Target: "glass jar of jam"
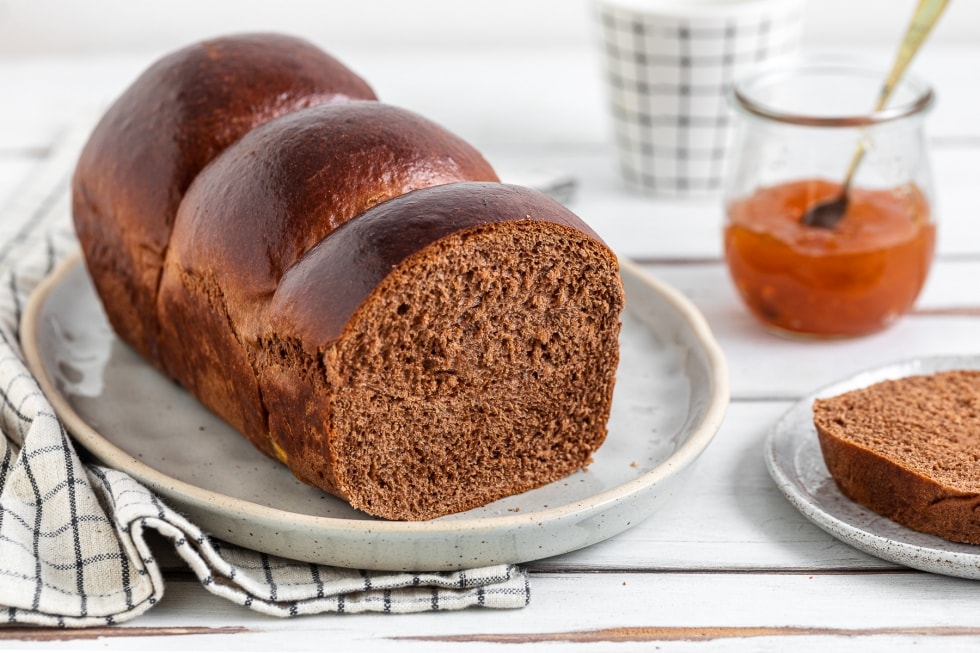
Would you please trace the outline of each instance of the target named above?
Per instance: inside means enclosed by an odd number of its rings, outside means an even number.
[[[804,59],[793,64],[760,70],[735,84],[733,93],[737,119],[735,148],[725,184],[725,258],[732,281],[752,314],[770,329],[787,334],[826,338],[856,336],[882,330],[911,308],[926,279],[933,256],[936,228],[931,176],[922,121],[934,99],[930,87],[907,74],[895,89],[885,109],[871,112],[888,70],[847,59]],[[839,197],[846,173],[859,147],[864,151],[847,192],[847,206],[839,221],[811,226],[802,219],[810,206]]]

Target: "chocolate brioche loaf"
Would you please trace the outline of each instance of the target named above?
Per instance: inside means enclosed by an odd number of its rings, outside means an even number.
[[[181,51],[150,68],[115,104],[96,128],[79,161],[73,181],[74,219],[90,273],[115,331],[155,365],[305,482],[337,495],[370,514],[391,519],[426,519],[467,509],[556,480],[584,466],[605,437],[618,356],[619,315],[624,302],[616,257],[578,217],[539,192],[500,183],[491,167],[473,147],[417,114],[379,103],[361,79],[309,44],[279,35],[226,37]]]
[[[871,386],[814,402],[814,420],[824,458],[832,476],[845,495],[872,510],[910,528],[959,542],[980,544],[980,377],[980,371],[958,370],[884,381]]]

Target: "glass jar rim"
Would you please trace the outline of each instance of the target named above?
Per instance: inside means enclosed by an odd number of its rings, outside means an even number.
[[[872,61],[856,57],[822,55],[796,58],[788,62],[784,61],[761,67],[735,82],[732,87],[732,95],[736,107],[752,115],[787,124],[816,127],[862,127],[880,124],[923,113],[933,106],[935,95],[931,87],[914,75],[905,73],[899,83],[912,89],[915,93],[914,100],[859,114],[826,116],[808,114],[783,110],[752,97],[749,88],[762,82],[802,72],[840,72],[860,70],[866,73],[879,73],[878,78],[883,81],[888,71]]]

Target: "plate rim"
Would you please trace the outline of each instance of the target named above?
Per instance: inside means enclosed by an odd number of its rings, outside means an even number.
[[[645,273],[638,265],[626,259],[619,258],[623,277],[630,276],[670,304],[689,328],[694,340],[703,352],[711,387],[704,416],[678,448],[647,473],[584,499],[533,512],[443,521],[354,520],[340,517],[326,517],[279,509],[202,488],[170,476],[135,458],[108,440],[82,419],[56,386],[44,367],[37,337],[41,313],[51,292],[84,261],[80,252],[64,258],[35,288],[26,303],[21,322],[21,343],[28,366],[48,400],[75,440],[109,467],[115,467],[106,458],[129,460],[129,467],[123,471],[151,487],[162,486],[181,493],[181,501],[203,508],[217,503],[243,508],[242,515],[274,522],[288,521],[289,525],[392,535],[432,534],[441,532],[470,533],[511,529],[548,522],[558,522],[593,514],[607,505],[626,499],[648,487],[658,485],[691,465],[717,434],[730,400],[727,361],[705,318],[689,299],[677,290]]]
[[[980,369],[980,353],[957,353],[910,357],[863,369],[825,385],[798,400],[777,419],[767,434],[765,441],[765,464],[772,479],[781,493],[805,518],[838,540],[874,557],[906,567],[943,575],[971,579],[980,579],[980,545],[951,542],[937,536],[912,529],[889,519],[889,527],[916,537],[934,539],[937,546],[918,544],[888,537],[864,521],[856,522],[825,508],[824,504],[811,500],[807,485],[795,473],[795,464],[776,455],[780,444],[801,442],[810,435],[815,439],[817,431],[788,429],[784,423],[801,411],[810,410],[815,398],[828,397],[885,380],[952,369]],[[869,518],[888,519],[850,499],[834,484],[831,491],[839,498],[868,512]],[[953,550],[948,547],[975,547],[977,553]],[[834,480],[828,471],[826,479]]]

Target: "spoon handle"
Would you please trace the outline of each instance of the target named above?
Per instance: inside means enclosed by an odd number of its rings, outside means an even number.
[[[894,89],[940,16],[948,4],[949,0],[919,0],[903,39],[892,67],[883,84],[874,110],[879,111],[885,107]],[[863,142],[859,142],[843,182],[842,192],[847,193],[854,175],[866,151]]]
[[[880,110],[884,108],[893,90],[948,4],[948,0],[920,0],[915,11],[902,41],[892,68],[882,87],[875,110]]]

